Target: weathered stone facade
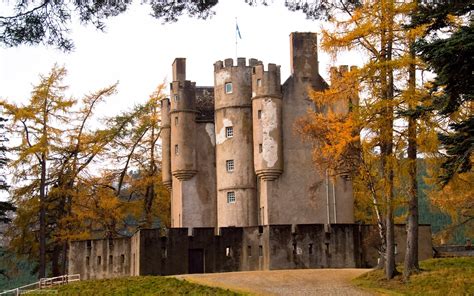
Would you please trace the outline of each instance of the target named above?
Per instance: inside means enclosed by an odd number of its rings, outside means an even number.
[[[281,86],[280,77],[280,67],[274,64],[266,65],[255,59],[244,59],[217,61],[214,65],[214,88],[201,88],[186,79],[185,59],[179,57],[174,61],[170,98],[162,101],[162,112],[163,180],[172,192],[172,204],[171,227],[240,227],[277,224],[354,223],[352,187],[351,181],[342,177],[331,178],[315,167],[312,161],[312,144],[304,141],[295,131],[295,121],[307,113],[308,108],[315,108],[308,94],[309,89],[324,90],[329,86],[319,74],[317,55],[317,36],[313,33],[291,33],[290,38],[292,75]],[[338,112],[348,112],[349,102],[341,102]],[[333,68],[332,75],[338,72]],[[341,72],[348,68],[343,66]]]
[[[307,224],[303,225],[280,225],[220,228],[216,234],[216,228],[173,228],[164,233],[157,229],[141,229],[130,238],[107,240],[77,241],[70,244],[69,257],[69,274],[79,273],[83,279],[106,278],[122,276],[155,275],[171,275],[176,274],[263,270],[321,268],[374,267],[377,263],[377,249],[380,243],[375,226],[351,224],[333,224],[329,226],[322,224]],[[430,225],[420,225],[419,256],[420,260],[431,258],[432,254]],[[403,262],[406,236],[404,225],[396,225],[397,262]]]

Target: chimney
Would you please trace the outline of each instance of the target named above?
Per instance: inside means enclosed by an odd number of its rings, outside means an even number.
[[[173,81],[185,81],[186,77],[186,59],[184,58],[176,58],[173,63],[172,66],[173,77]]]

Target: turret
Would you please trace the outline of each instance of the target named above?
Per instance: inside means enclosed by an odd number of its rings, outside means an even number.
[[[161,100],[161,129],[162,151],[162,180],[164,185],[171,191],[172,186],[171,163],[171,138],[170,115],[170,102],[168,98],[166,98]]]
[[[171,136],[171,167],[172,175],[181,181],[188,180],[197,173],[196,165],[195,138],[195,119],[197,111],[195,105],[195,83],[185,80],[185,58],[176,58],[173,64],[173,81],[170,86],[171,92],[171,109],[170,114]]]
[[[251,84],[252,68],[258,61],[251,58],[247,66],[245,58],[238,58],[236,66],[231,59],[227,59],[223,62],[219,61],[214,64],[215,74],[215,119],[216,141],[216,161],[217,181],[218,227],[257,225],[256,178],[253,166],[252,104],[252,88]]]
[[[264,180],[275,180],[283,171],[282,134],[281,123],[282,125],[282,96],[280,82],[280,67],[273,64],[268,64],[268,68],[265,72],[263,63],[254,67],[252,77],[252,98],[253,120],[254,163],[256,175]]]

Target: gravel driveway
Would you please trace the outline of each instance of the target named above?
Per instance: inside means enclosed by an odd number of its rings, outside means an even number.
[[[361,290],[351,285],[350,280],[370,270],[371,269],[302,269],[298,270],[283,270],[221,273],[205,274],[179,275],[174,277],[181,279],[185,279],[197,283],[210,286],[215,286],[243,292],[248,292],[259,295],[364,295],[372,295],[367,292]]]

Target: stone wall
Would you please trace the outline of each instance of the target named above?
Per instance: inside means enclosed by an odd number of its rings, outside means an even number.
[[[131,260],[130,256],[131,252],[130,238],[118,238],[111,240],[106,239],[102,240],[88,240],[71,242],[69,249],[69,274],[81,274],[81,279],[91,279],[112,278],[130,275],[130,264]]]
[[[361,247],[359,255],[359,267],[376,267],[378,260],[378,251],[380,247],[380,238],[378,232],[378,228],[374,225],[361,225],[359,233],[361,242]],[[424,260],[433,257],[433,253],[431,237],[431,225],[419,225],[419,250],[418,254],[419,260]],[[396,263],[401,263],[403,262],[406,250],[406,226],[398,223],[395,227],[395,257]]]
[[[158,229],[140,229],[132,237],[110,240],[77,241],[70,244],[69,267],[69,274],[80,273],[83,278],[103,278],[132,275],[170,275],[177,274],[286,269],[374,267],[377,263],[380,242],[375,225],[340,224],[303,224],[301,225],[278,225],[247,227],[205,228],[172,228],[165,231]],[[431,234],[429,225],[420,225],[420,235],[419,256],[420,260],[431,258],[432,254]],[[396,225],[397,262],[402,262],[405,250],[405,241],[406,237],[404,225]]]

